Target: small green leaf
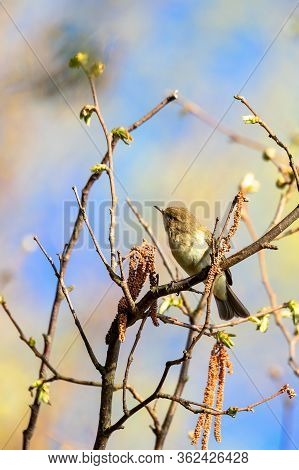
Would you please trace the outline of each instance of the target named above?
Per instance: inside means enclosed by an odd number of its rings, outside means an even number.
[[[178,307],[176,308],[181,308],[183,305],[183,301],[181,296],[173,295],[172,295],[170,300],[171,302],[171,306]]]
[[[89,70],[89,72],[90,76],[97,77],[101,75],[104,72],[105,66],[103,63],[99,62],[94,62],[96,63],[92,64]]]
[[[253,316],[248,317],[248,320],[256,324],[257,325],[256,330],[258,330],[264,333],[266,332],[269,326],[269,319],[270,315],[269,314],[265,314],[265,315],[259,317]],[[263,310],[268,311],[268,308],[264,308],[259,311],[259,313],[265,311]]]
[[[229,407],[226,413],[228,415],[233,418],[235,418],[238,412],[238,408],[236,407]]]
[[[133,138],[126,128],[122,127],[118,127],[111,130],[112,135],[116,136],[123,141],[126,145],[130,145],[130,144],[133,140]]]
[[[80,114],[80,119],[85,121],[84,122],[89,126],[90,124],[90,122],[92,114],[95,110],[94,106],[90,105],[86,105],[81,109]]]
[[[286,305],[292,313],[292,317],[293,323],[295,326],[299,324],[299,302],[295,300],[290,300]]]
[[[94,165],[90,168],[90,171],[93,173],[100,173],[104,171],[108,171],[110,169],[104,164],[98,163]]]
[[[36,343],[36,340],[32,337],[30,337],[28,342],[30,347],[35,347]]]
[[[255,324],[259,325],[261,324],[261,320],[255,316],[249,316],[248,319],[248,321],[255,323]]]
[[[69,67],[72,68],[79,68],[83,66],[87,65],[89,58],[88,54],[85,52],[79,52],[69,60]]]
[[[258,116],[252,115],[245,115],[247,116],[242,116],[242,119],[245,124],[254,124],[259,123],[260,119]]]
[[[50,404],[49,385],[46,382],[39,387],[38,396],[38,401],[42,403],[49,404],[50,406]]]
[[[234,342],[230,339],[236,335],[227,333],[224,331],[218,331],[215,336],[216,340],[221,343],[225,345],[226,347],[231,348],[234,346]]]
[[[261,317],[259,326],[258,324],[257,327],[257,331],[258,329],[261,333],[265,333],[268,329],[269,325],[269,318],[270,314],[269,316],[268,314]]]
[[[284,308],[280,310],[281,317],[284,318],[292,318],[292,313],[290,309],[288,308]]]
[[[164,298],[162,303],[161,304],[159,308],[159,314],[162,315],[170,308],[170,297],[165,297],[167,298]]]
[[[39,379],[32,383],[32,384],[29,388],[32,394],[33,389],[37,388],[38,390],[38,401],[41,403],[50,404],[49,386],[48,383],[42,383],[44,382],[40,379]]]
[[[160,306],[159,310],[159,314],[163,315],[169,308],[173,306],[174,307],[181,308],[183,305],[183,301],[181,297],[182,296],[173,295],[169,295],[163,299],[163,301]]]
[[[42,380],[40,379],[36,380],[35,383],[34,381],[30,387],[32,390],[32,388],[36,388],[40,386],[42,384]]]

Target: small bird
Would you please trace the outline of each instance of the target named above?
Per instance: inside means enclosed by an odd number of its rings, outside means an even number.
[[[201,225],[192,213],[185,208],[181,207],[169,207],[163,210],[157,206],[153,206],[163,214],[164,225],[168,238],[169,245],[173,256],[179,264],[189,276],[196,274],[211,264],[212,240],[212,234],[205,226]],[[218,275],[215,282],[213,292],[218,307],[219,315],[222,320],[231,320],[234,316],[244,318],[248,317],[250,313],[234,293],[231,287],[232,283],[231,273],[228,269],[226,272]]]

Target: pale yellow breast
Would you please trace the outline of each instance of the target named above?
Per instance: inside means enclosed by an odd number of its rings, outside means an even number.
[[[176,260],[189,276],[195,274],[205,267],[210,264],[210,256],[209,254],[210,250],[205,240],[205,234],[201,231],[196,231],[192,236],[185,234],[176,237],[170,236],[169,239],[169,244],[173,255]]]

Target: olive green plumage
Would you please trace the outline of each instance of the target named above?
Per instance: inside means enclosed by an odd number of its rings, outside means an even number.
[[[155,206],[163,215],[164,226],[168,236],[168,240],[171,251],[175,259],[188,275],[193,275],[199,272],[204,268],[210,265],[211,261],[211,246],[212,234],[205,226],[200,223],[192,213],[183,207],[169,207],[163,210]],[[231,275],[223,273],[217,276],[213,291],[219,312],[220,318],[224,320],[229,320],[235,316],[240,317],[248,317],[250,314],[246,308],[234,293],[230,287],[231,281]]]

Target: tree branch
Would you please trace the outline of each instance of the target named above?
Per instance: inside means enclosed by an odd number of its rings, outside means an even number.
[[[257,122],[260,126],[264,128],[268,134],[269,138],[270,138],[277,143],[276,144],[284,150],[285,150],[289,160],[289,164],[292,170],[296,183],[298,191],[299,191],[299,177],[298,172],[293,160],[293,157],[288,148],[283,142],[279,140],[279,139],[269,126],[262,120],[261,120],[257,114],[245,98],[241,96],[237,95],[233,96],[237,100],[241,101],[250,111],[254,116],[258,118]]]
[[[76,325],[78,329],[86,348],[90,358],[95,368],[99,371],[101,375],[105,374],[105,368],[99,363],[87,338],[73,306],[69,294],[68,290],[60,273],[57,269],[53,260],[48,254],[43,246],[36,236],[34,239],[51,266],[61,286],[62,291],[64,295],[70,310]]]
[[[3,298],[0,304],[10,320],[18,331],[20,339],[30,348],[37,358],[41,359],[52,373],[57,374],[56,370],[55,370],[49,362],[47,358],[44,354],[40,353],[35,346],[35,340],[32,338],[27,338],[23,332],[23,331],[13,316],[7,305],[6,301]]]
[[[128,410],[126,398],[127,382],[128,382],[129,370],[132,363],[134,359],[134,353],[141,337],[141,334],[144,326],[147,319],[147,317],[144,317],[140,325],[138,330],[131,350],[128,357],[123,382],[123,411],[126,416],[128,414]]]
[[[151,110],[141,118],[140,119],[136,121],[127,128],[128,132],[132,132],[133,131],[142,125],[149,120],[166,106],[170,103],[178,99],[178,91],[176,90],[172,92]]]
[[[182,108],[183,112],[186,112],[191,114],[214,129],[216,128],[219,132],[229,137],[230,141],[237,143],[249,148],[262,152],[265,150],[265,146],[259,142],[242,135],[236,133],[235,131],[220,123],[216,119],[211,116],[200,106],[195,103],[179,98],[178,103]]]
[[[218,410],[214,408],[209,407],[206,405],[180,398],[166,394],[162,393],[158,394],[158,398],[170,400],[175,401],[194,414],[203,413],[211,414],[215,416],[220,415],[225,415],[234,416],[239,412],[252,412],[254,408],[255,408],[285,393],[287,393],[290,399],[294,398],[296,395],[294,390],[287,384],[282,387],[276,392],[269,396],[259,401],[243,407],[230,407],[225,410]]]
[[[43,357],[49,359],[51,353],[54,335],[56,330],[57,320],[63,296],[60,282],[57,280],[55,295],[52,306],[43,354]],[[77,242],[81,232],[83,224],[83,218],[81,210],[79,210],[75,221],[72,233],[68,242],[65,246],[63,254],[61,258],[60,273],[62,278],[65,274],[69,260],[74,247]],[[31,407],[29,422],[23,433],[23,449],[28,449],[35,429],[39,414],[40,406],[37,392]],[[177,92],[173,92],[160,102],[154,108],[128,127],[128,131],[132,132],[141,126],[166,106],[177,98]],[[81,205],[86,210],[89,194],[95,182],[99,180],[102,174],[101,172],[91,174],[82,190],[81,197]],[[102,159],[101,163],[106,165],[109,161],[109,155],[111,156],[118,142],[118,138],[112,138],[110,153],[107,151]],[[43,378],[45,371],[45,364],[42,360],[38,377]],[[96,97],[94,86],[92,84],[92,94]],[[94,104],[98,107],[96,98]]]
[[[233,255],[224,260],[221,264],[221,270],[224,271],[241,262],[253,255],[264,249],[264,244],[272,241],[295,221],[299,218],[299,206],[295,206],[297,207],[292,211],[280,222],[260,238],[254,242]],[[187,290],[206,279],[209,269],[210,268],[206,268],[194,275],[185,279],[174,282],[156,287],[147,292],[142,299],[138,302],[136,306],[140,313],[145,312],[151,305],[153,301],[161,297],[180,292],[183,290]]]

